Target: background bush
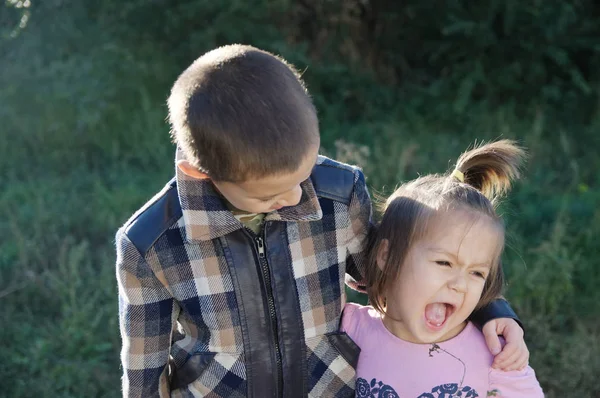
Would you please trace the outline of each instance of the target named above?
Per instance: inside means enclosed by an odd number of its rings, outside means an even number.
[[[503,137],[519,139],[532,155],[524,177],[502,207],[511,236],[506,256],[509,300],[525,322],[532,363],[548,397],[599,397],[597,377],[600,371],[600,269],[597,264],[600,253],[600,181],[599,94],[600,5],[593,1],[416,1],[352,0],[140,1],[7,0],[0,7],[0,210],[0,377],[3,397],[119,397],[119,344],[113,238],[115,230],[173,174],[173,147],[169,141],[165,101],[174,78],[196,57],[215,46],[236,42],[249,43],[280,54],[295,64],[303,73],[319,111],[325,154],[364,166],[372,192],[385,194],[401,181],[424,173],[444,171],[471,142]]]

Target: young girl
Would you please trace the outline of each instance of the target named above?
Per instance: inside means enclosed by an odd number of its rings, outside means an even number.
[[[483,306],[500,296],[503,283],[501,256],[504,244],[504,226],[495,209],[498,197],[509,189],[511,180],[518,177],[518,168],[525,153],[511,141],[503,140],[468,151],[461,156],[453,172],[445,175],[428,175],[402,185],[388,198],[381,223],[373,232],[367,269],[368,296],[373,306],[345,305],[342,327],[361,349],[357,370],[356,397],[390,398],[508,397],[544,397],[533,369],[528,366],[521,370],[505,372],[491,368],[493,358],[482,334],[468,319],[474,310]]]

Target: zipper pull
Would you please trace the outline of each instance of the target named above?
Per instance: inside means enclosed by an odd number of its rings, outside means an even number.
[[[264,244],[263,240],[261,237],[257,237],[256,240],[259,256],[260,258],[264,258],[265,257]]]

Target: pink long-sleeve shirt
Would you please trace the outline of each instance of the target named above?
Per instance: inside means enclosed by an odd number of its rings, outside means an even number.
[[[505,372],[491,368],[493,356],[489,351],[482,333],[470,322],[461,333],[449,340],[435,344],[415,344],[400,339],[387,330],[382,321],[380,314],[371,307],[350,303],[345,306],[342,323],[342,328],[361,349],[357,370],[356,397],[391,398],[395,397],[410,398],[444,398],[457,397],[466,398],[490,396],[508,398],[535,398],[544,396],[533,369],[528,366],[524,370]]]

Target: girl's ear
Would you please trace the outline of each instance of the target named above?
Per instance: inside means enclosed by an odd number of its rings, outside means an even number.
[[[377,255],[376,260],[377,260],[377,264],[381,271],[383,271],[387,262],[389,253],[389,240],[387,239],[382,239],[379,244],[377,251]]]
[[[181,172],[182,170],[182,172],[190,177],[198,179],[209,179],[209,176],[205,173],[199,170],[186,160],[179,160],[175,163]]]

